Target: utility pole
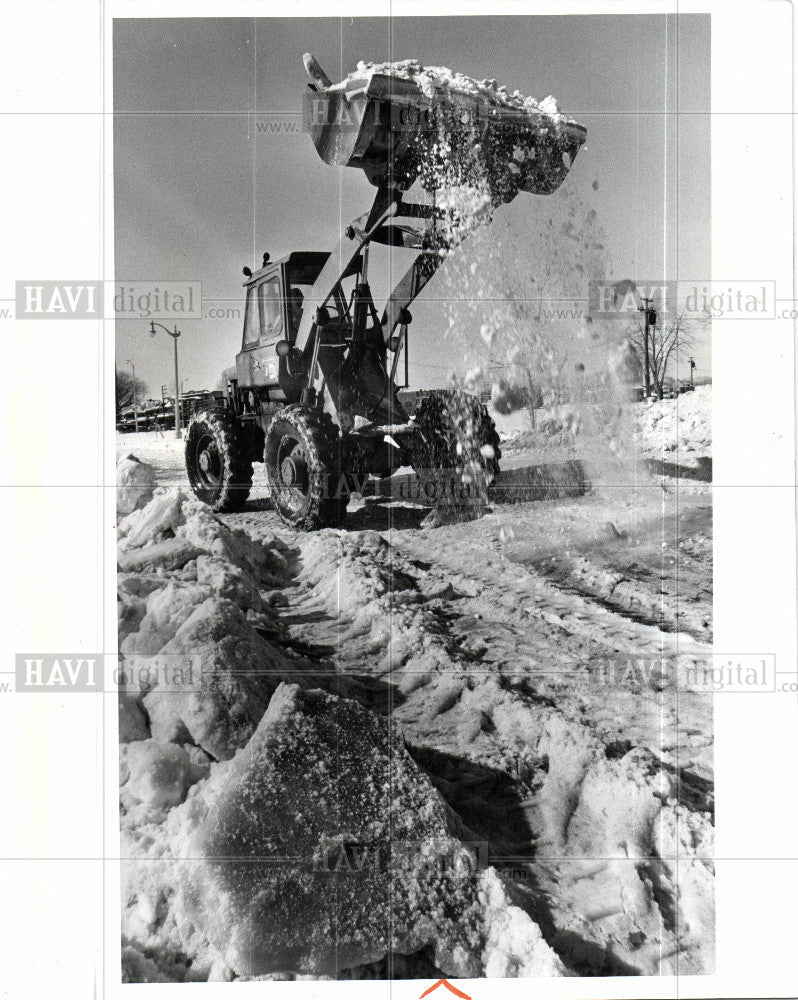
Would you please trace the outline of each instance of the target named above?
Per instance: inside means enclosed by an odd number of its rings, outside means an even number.
[[[181,335],[176,326],[173,332],[162,324],[151,320],[150,335],[155,336],[157,332],[155,328],[157,326],[164,330],[169,336],[173,338],[174,348],[174,374],[175,396],[174,402],[175,412],[175,436],[178,440],[182,437],[181,430],[180,403],[180,388],[178,364],[178,356],[177,339]]]
[[[651,388],[650,367],[650,337],[651,331],[656,324],[657,318],[657,313],[653,303],[653,299],[643,297],[642,301],[642,305],[638,307],[638,311],[642,312],[644,317],[644,327],[643,331],[644,341],[644,372],[645,398],[650,395]]]
[[[134,401],[134,427],[136,433],[139,429],[138,410],[137,387],[134,362],[130,359],[127,359],[125,363],[130,365],[132,369]]]

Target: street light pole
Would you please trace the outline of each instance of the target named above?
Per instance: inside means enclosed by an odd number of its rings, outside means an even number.
[[[174,353],[175,400],[175,437],[180,440],[181,437],[180,393],[179,373],[178,368],[178,339],[179,333],[175,327],[175,334],[173,335]]]
[[[642,298],[642,305],[638,307],[638,310],[643,313],[644,319],[644,356],[645,398],[649,396],[651,390],[650,367],[650,332],[652,327],[656,322],[656,311],[653,305],[653,299],[647,298]]]
[[[174,345],[174,369],[175,391],[175,436],[178,440],[182,437],[181,430],[180,403],[180,388],[178,362],[178,353],[177,340],[180,335],[180,331],[175,327],[174,331],[170,330],[162,324],[151,320],[150,336],[156,336],[156,326],[160,327],[173,339]]]

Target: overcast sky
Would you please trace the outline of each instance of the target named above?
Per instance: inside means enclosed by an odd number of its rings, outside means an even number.
[[[255,266],[265,249],[275,257],[295,249],[332,249],[341,229],[370,206],[374,191],[360,170],[326,166],[299,125],[307,80],[301,54],[311,50],[332,79],[341,79],[361,61],[414,58],[427,65],[445,65],[479,79],[490,78],[539,99],[554,94],[560,109],[588,127],[588,140],[565,183],[598,213],[614,278],[708,280],[710,273],[710,17],[702,15],[610,16],[299,19],[127,19],[114,21],[114,87],[115,267],[117,280],[201,281],[207,316],[201,321],[181,321],[181,373],[186,389],[213,387],[240,347],[242,323],[240,318],[210,319],[206,310],[241,306],[241,266]],[[171,340],[149,337],[147,322],[135,320],[117,323],[117,364],[132,360],[154,396],[171,380]],[[459,358],[453,338],[443,338],[431,304],[414,321],[411,382],[416,386],[441,384]],[[521,194],[504,210],[518,231],[545,223],[547,198]],[[705,335],[696,346],[697,374],[709,374],[709,351]],[[434,299],[434,278],[427,290]]]

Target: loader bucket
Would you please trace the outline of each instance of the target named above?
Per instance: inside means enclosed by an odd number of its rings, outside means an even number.
[[[481,95],[436,87],[433,96],[424,93],[414,80],[386,74],[375,74],[309,93],[304,116],[318,154],[328,164],[361,168],[373,185],[387,184],[405,191],[418,177],[426,188],[435,186],[435,173],[428,170],[430,159],[440,155],[450,173],[453,162],[463,164],[462,182],[468,182],[478,168],[497,204],[512,200],[520,190],[538,194],[550,194],[560,186],[587,134],[584,127],[555,115],[490,102]]]

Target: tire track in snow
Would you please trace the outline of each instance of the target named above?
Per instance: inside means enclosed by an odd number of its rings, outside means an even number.
[[[478,571],[474,564],[473,539],[458,540],[454,531],[439,529],[434,541],[417,532],[325,532],[296,537],[296,577],[281,615],[295,648],[344,675],[347,693],[379,712],[394,711],[412,751],[470,833],[487,843],[518,904],[525,907],[570,969],[581,974],[643,974],[706,969],[711,940],[711,799],[709,787],[679,767],[679,694],[653,691],[590,692],[595,659],[673,655],[688,641],[699,656],[707,650],[691,636],[663,632],[505,558],[497,539],[479,552]],[[641,743],[624,738],[624,717],[614,732],[595,705],[601,699],[630,711],[644,707],[652,719]],[[624,802],[622,824],[607,806],[607,802]],[[653,739],[657,720],[669,739]]]

